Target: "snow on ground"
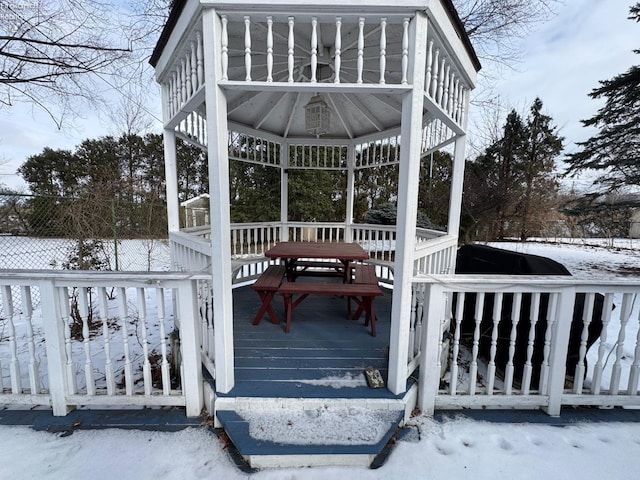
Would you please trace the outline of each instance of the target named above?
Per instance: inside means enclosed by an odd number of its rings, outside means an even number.
[[[603,279],[633,275],[640,275],[640,240],[620,239],[615,241],[596,239],[589,240],[581,239],[568,239],[552,243],[534,242],[503,242],[489,243],[488,245],[495,247],[527,254],[532,254],[551,258],[563,264],[577,278],[589,280]],[[607,247],[610,243],[614,247]],[[572,244],[568,240],[573,240]]]
[[[266,470],[251,475],[243,473],[236,468],[216,436],[204,428],[191,428],[175,433],[118,430],[78,431],[70,436],[33,431],[24,427],[0,426],[0,463],[2,467],[2,478],[20,479],[111,480],[115,479],[156,480],[224,479],[287,480],[324,480],[341,478],[377,480],[412,479],[471,479],[476,480],[519,479],[571,480],[635,479],[640,468],[640,425],[627,423],[577,424],[561,428],[547,425],[497,424],[455,418],[440,423],[421,416],[415,421],[419,434],[419,441],[400,441],[385,464],[379,469],[336,467],[326,468]]]
[[[266,470],[249,475],[236,468],[218,438],[206,428],[192,428],[176,433],[119,430],[77,431],[70,436],[34,431],[25,427],[0,426],[0,452],[1,478],[24,479],[136,479],[190,480],[208,478],[274,480],[322,480],[347,477],[351,480],[368,479],[471,479],[475,480],[516,479],[636,479],[640,469],[640,425],[633,423],[578,423],[565,427],[535,424],[499,424],[452,418],[440,422],[421,416],[413,419],[412,424],[418,434],[408,440],[398,442],[385,465],[376,470],[361,468],[329,468]],[[609,278],[613,275],[637,275],[640,271],[640,245],[627,240],[628,244],[609,250],[584,244],[500,243],[494,246],[550,257],[562,263],[577,277],[589,279]],[[370,419],[364,413],[360,418],[363,428]]]

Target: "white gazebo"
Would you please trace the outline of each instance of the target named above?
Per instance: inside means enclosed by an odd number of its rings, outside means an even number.
[[[404,393],[415,352],[415,296],[411,281],[416,273],[452,273],[459,225],[469,100],[480,65],[450,0],[380,0],[364,3],[352,0],[303,1],[275,0],[178,0],[150,60],[162,89],[169,227],[174,266],[192,271],[211,267],[213,321],[204,340],[215,379],[215,392],[228,393],[234,386],[232,285],[238,273],[237,262],[263,261],[259,254],[271,243],[296,237],[306,226],[288,222],[287,173],[295,169],[327,169],[344,171],[347,178],[346,219],[339,225],[314,225],[324,240],[362,241],[380,235],[393,242],[394,256],[381,256],[393,272],[393,289],[388,388],[395,394]],[[281,169],[281,221],[240,227],[230,223],[229,159],[251,162]],[[208,153],[211,228],[180,232],[176,173],[176,137],[202,148]],[[392,233],[353,223],[354,171],[394,163],[399,165],[398,218]],[[453,151],[453,170],[447,232],[435,232],[416,228],[420,158],[446,146]]]

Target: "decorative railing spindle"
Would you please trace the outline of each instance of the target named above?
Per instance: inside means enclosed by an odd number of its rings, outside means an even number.
[[[191,55],[187,54],[184,61],[185,69],[185,96],[184,101],[188,100],[191,96],[193,91],[194,91],[192,82],[192,78]]]
[[[437,92],[438,84],[439,57],[440,53],[439,47],[435,49],[435,54],[433,57],[432,72],[430,84],[431,91],[430,93],[430,97],[435,100]]]
[[[68,393],[73,394],[77,393],[76,369],[73,360],[73,354],[71,332],[70,326],[73,321],[73,319],[70,314],[70,308],[69,303],[70,299],[69,292],[67,287],[58,288],[61,308],[61,315],[64,322],[64,336],[66,359],[65,369],[66,371],[68,386]]]
[[[229,40],[228,35],[228,19],[226,15],[222,15],[221,18],[221,71],[221,80],[228,80],[228,44]]]
[[[440,62],[439,68],[438,69],[437,92],[435,100],[438,105],[442,106],[442,101],[444,86],[445,70],[446,60],[443,54],[443,57]]]
[[[401,68],[401,84],[406,85],[408,82],[408,66],[409,44],[409,25],[410,19],[406,17],[403,21],[402,53]]]
[[[34,333],[32,320],[33,312],[31,291],[31,287],[27,286],[21,286],[21,298],[23,319],[27,330],[27,341],[29,356],[29,376],[30,390],[31,394],[35,394],[39,393],[39,385],[40,381],[39,374],[39,362],[36,353],[36,348],[34,338]]]
[[[415,351],[415,344],[416,340],[415,331],[416,318],[417,306],[417,290],[420,286],[415,284],[412,289],[411,304],[409,326],[409,330],[408,341],[409,347],[407,353],[407,361],[411,362],[414,357]]]
[[[496,373],[496,366],[495,361],[497,350],[498,326],[502,312],[502,306],[503,296],[502,292],[497,292],[494,297],[494,302],[492,316],[492,328],[489,360],[487,372],[488,382],[486,391],[487,395],[493,395]]]
[[[386,33],[387,19],[382,17],[380,24],[380,54],[379,63],[380,73],[379,84],[385,84],[386,58],[386,52],[387,42]]]
[[[102,324],[102,331],[105,360],[105,379],[107,391],[107,395],[115,395],[116,393],[114,371],[111,356],[111,345],[108,320],[109,319],[108,308],[108,299],[106,289],[105,287],[99,287],[97,291],[99,307],[99,318]]]
[[[358,24],[358,30],[357,53],[357,83],[362,85],[363,81],[364,52],[364,31],[365,19],[360,16]]]
[[[513,293],[513,303],[511,315],[511,329],[509,341],[508,359],[505,371],[505,395],[512,395],[514,374],[514,361],[517,333],[517,327],[519,322],[522,297],[522,293]]]
[[[432,78],[433,60],[433,44],[435,43],[431,39],[428,44],[427,57],[427,61],[425,79],[425,86],[424,88],[427,95],[430,95]]]
[[[458,292],[457,297],[455,319],[455,326],[453,347],[452,354],[452,360],[450,384],[450,394],[455,397],[457,390],[458,374],[459,366],[458,359],[460,347],[461,325],[463,314],[465,296],[465,292]]]
[[[599,339],[598,354],[596,362],[594,366],[594,371],[591,390],[592,394],[599,394],[601,390],[602,376],[604,368],[604,359],[606,351],[607,333],[608,327],[610,322],[613,303],[613,293],[606,293],[604,299],[602,321],[602,327]]]
[[[311,36],[311,48],[310,69],[311,69],[310,76],[311,74],[310,83],[317,83],[317,67],[318,45],[317,20],[317,18],[313,17],[311,23],[312,27]]]
[[[448,113],[449,88],[450,80],[450,66],[448,63],[446,66],[443,83],[443,90],[442,95],[441,106],[444,111]]]
[[[251,68],[252,64],[251,53],[251,47],[250,16],[244,16],[244,23],[245,27],[244,34],[244,50],[245,54],[244,58],[245,62],[245,81],[251,81]]]
[[[636,342],[634,352],[634,359],[632,365],[630,369],[628,385],[627,394],[630,395],[638,395],[638,387],[640,376],[640,326],[636,335]],[[640,312],[637,319],[640,324]]]
[[[165,323],[165,297],[163,288],[156,288],[156,304],[159,329],[161,353],[161,374],[163,395],[169,395],[171,389],[170,372],[170,365],[168,360],[167,341],[167,337]]]
[[[288,82],[294,82],[294,67],[295,63],[294,52],[295,39],[294,32],[294,17],[288,17],[288,47],[287,51],[288,73]]]
[[[609,390],[611,395],[617,395],[620,387],[620,379],[622,367],[621,363],[624,355],[624,345],[626,332],[625,331],[631,315],[634,295],[630,293],[625,293],[623,296],[620,317],[620,328],[618,334],[616,351],[615,352],[615,360],[612,371]]]
[[[84,370],[86,386],[86,391],[87,395],[92,396],[96,394],[95,383],[91,353],[89,321],[90,310],[88,298],[90,294],[90,289],[86,287],[79,287],[77,290],[77,297],[78,311],[81,317],[82,327],[83,346],[85,359],[84,364]]]
[[[273,20],[271,16],[267,16],[267,34],[266,45],[267,49],[266,51],[267,55],[266,62],[267,69],[267,73],[266,82],[272,82],[273,80],[272,71],[273,73],[273,47],[274,43],[273,34]]]
[[[184,57],[181,61],[179,73],[180,80],[179,85],[180,92],[179,93],[180,107],[186,102],[188,98],[187,93],[187,84],[186,63]]]
[[[203,44],[202,35],[199,30],[196,34],[196,58],[197,76],[198,88],[204,84],[204,77],[203,54]],[[227,48],[227,56],[228,54],[228,46]],[[224,57],[224,50],[223,55]],[[223,63],[224,66],[224,60]]]
[[[547,394],[550,371],[551,340],[553,334],[557,308],[558,304],[559,294],[555,293],[550,293],[548,303],[546,321],[547,325],[545,335],[543,349],[543,357],[540,374],[539,389],[539,393],[543,395]]]
[[[533,355],[536,330],[536,326],[538,321],[540,302],[540,292],[536,292],[532,294],[530,312],[529,318],[530,324],[525,365],[523,370],[522,381],[523,394],[528,395],[530,391],[531,380],[532,376],[532,359]]]
[[[475,326],[473,334],[472,355],[469,376],[469,395],[475,395],[476,391],[477,381],[478,361],[477,361],[479,352],[480,330],[484,307],[485,293],[477,293],[476,300],[474,318]]]
[[[125,388],[126,395],[133,395],[133,371],[131,355],[131,349],[129,344],[128,321],[129,323],[126,293],[126,289],[121,287],[122,288],[118,288],[118,297],[119,313],[121,321],[121,326],[123,343],[124,363],[123,372]]]
[[[336,30],[334,52],[334,83],[339,84],[340,82],[341,54],[342,45],[341,30],[342,22],[341,17],[336,17]]]
[[[141,340],[143,352],[143,373],[144,395],[151,395],[152,388],[151,369],[149,358],[149,348],[147,328],[147,311],[145,289],[143,288],[137,288],[136,290],[138,313],[138,320],[140,324],[141,334]]]
[[[11,287],[6,285],[2,287],[3,306],[4,304],[8,331],[8,335],[10,355],[10,373],[11,389],[14,394],[22,393],[22,388],[19,361],[17,353],[16,334],[14,320],[14,311]]]
[[[190,45],[191,49],[191,58],[190,62],[191,70],[191,88],[192,94],[196,92],[198,88],[197,65],[196,43],[193,40]]]
[[[588,293],[586,296],[582,316],[582,329],[578,357],[573,382],[573,393],[582,394],[585,370],[585,360],[589,330],[589,326],[592,320],[595,297],[595,293]]]

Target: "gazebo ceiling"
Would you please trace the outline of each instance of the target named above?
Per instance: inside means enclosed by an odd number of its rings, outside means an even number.
[[[264,90],[251,92],[229,90],[227,94],[229,120],[284,137],[310,137],[305,130],[305,106],[317,92],[283,91]],[[398,94],[375,93],[321,92],[322,99],[329,105],[331,118],[329,132],[324,136],[332,138],[354,138],[387,130],[400,124],[401,98]],[[318,23],[317,36],[319,40],[316,81],[321,84],[336,84],[334,63],[336,27],[334,22]],[[397,23],[386,28],[385,45],[385,66],[384,81],[389,84],[401,84],[402,60],[402,23]],[[357,83],[358,41],[358,23],[345,24],[342,29],[343,43],[340,54],[340,82]],[[367,44],[365,54],[361,59],[363,65],[362,84],[380,84],[380,25],[367,25],[365,30]],[[311,33],[309,24],[302,24],[296,30],[295,82],[308,83],[312,81],[308,50],[311,43]],[[286,42],[280,41],[273,46],[273,71],[272,78],[274,82],[287,82],[288,72]],[[228,74],[229,80],[244,80],[246,75],[245,52],[240,49],[229,49]],[[266,25],[256,22],[251,24],[252,36],[252,51],[258,59],[265,59],[267,49],[264,32]],[[229,23],[229,44],[241,45],[245,34],[241,23]],[[264,60],[251,64],[251,81],[267,81],[267,68]],[[274,32],[277,39],[286,38],[286,24],[274,24]]]
[[[227,96],[229,106],[228,117],[230,121],[249,126],[253,128],[269,132],[285,138],[312,137],[305,130],[305,106],[315,93],[286,92],[272,91],[248,92],[231,90]],[[369,134],[384,131],[399,125],[401,105],[400,97],[396,95],[375,94],[329,93],[325,92],[320,95],[328,105],[330,110],[329,132],[322,137],[337,138],[356,138]]]

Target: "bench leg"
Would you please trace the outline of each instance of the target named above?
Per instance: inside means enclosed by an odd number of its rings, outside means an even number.
[[[363,303],[365,303],[366,317],[365,324],[363,325],[368,326],[371,322],[371,330],[372,336],[376,337],[376,317],[374,307],[374,296],[368,297],[363,297]]]
[[[275,294],[275,291],[257,291],[262,301],[262,304],[260,309],[253,320],[252,325],[258,325],[265,313],[269,313],[269,315],[273,324],[278,324],[280,323],[276,313],[271,305],[271,302]]]
[[[290,331],[291,319],[291,315],[293,307],[292,302],[292,295],[285,294],[284,296],[283,294],[284,300],[284,305],[286,318],[286,322],[285,333],[289,333]]]

